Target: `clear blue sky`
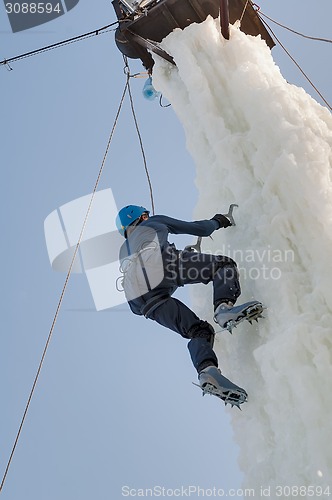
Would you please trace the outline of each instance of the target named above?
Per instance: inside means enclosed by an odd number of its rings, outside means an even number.
[[[10,470],[2,496],[6,500],[101,500],[121,498],[121,487],[143,488],[159,485],[171,488],[188,485],[237,489],[241,487],[241,474],[236,462],[237,450],[232,440],[229,414],[217,398],[203,397],[190,382],[196,380],[184,340],[153,323],[131,315],[124,306],[96,314],[85,276],[75,275],[71,279],[53,337]],[[61,205],[92,191],[125,82],[122,57],[110,33],[12,64],[13,72],[0,67],[2,102],[1,106],[2,184],[1,209],[2,225],[2,294],[0,374],[2,401],[0,421],[0,472],[2,477],[52,321],[65,276],[51,271],[44,240],[43,223],[48,214]],[[191,220],[197,197],[194,182],[194,165],[186,150],[182,128],[172,110],[144,100],[141,94],[143,79],[132,79],[131,83],[153,185],[157,212]],[[0,6],[1,58],[9,57],[97,28],[116,20],[109,1],[93,3],[81,0],[78,6],[61,18],[33,30],[12,34],[4,7]],[[120,118],[100,188],[111,187],[119,207],[128,203],[149,204],[149,193],[128,101]],[[332,11],[330,0],[320,0],[318,9],[308,0],[280,1],[262,0],[261,10],[278,21],[307,34],[331,38],[330,22]],[[275,27],[276,33],[327,99],[331,101],[331,45],[307,40]],[[302,86],[316,99],[315,93],[281,49],[277,46],[273,51],[276,62],[289,82]],[[142,70],[138,61],[130,64],[133,73]],[[177,238],[178,245],[190,243],[190,238]],[[182,291],[177,296],[189,301],[188,293]]]

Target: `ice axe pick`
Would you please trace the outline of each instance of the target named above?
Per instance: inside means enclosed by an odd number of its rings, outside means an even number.
[[[233,211],[234,207],[238,207],[238,205],[236,204],[232,204],[229,206],[229,210],[227,214],[222,214],[229,219],[233,227],[234,226],[236,225],[235,221],[233,217]]]
[[[201,247],[202,237],[198,237],[196,244],[186,246],[184,249],[186,251],[197,252],[201,253]],[[238,205],[236,204],[232,204],[229,206],[229,210],[227,214],[222,214],[230,220],[232,226],[235,226],[236,224],[232,214],[233,214],[233,211],[234,207],[238,207]]]

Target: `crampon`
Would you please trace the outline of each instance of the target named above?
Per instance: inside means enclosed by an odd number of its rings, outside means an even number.
[[[199,372],[198,377],[200,384],[196,384],[202,391],[202,395],[209,394],[216,396],[224,401],[226,406],[229,403],[232,407],[236,405],[239,409],[241,404],[247,401],[247,394],[245,390],[235,384],[225,377],[217,367],[213,366],[209,366]]]
[[[240,405],[248,401],[247,393],[244,391],[238,391],[234,390],[230,391],[222,391],[218,389],[213,385],[208,383],[202,387],[198,384],[193,382],[194,385],[198,387],[202,390],[202,394],[203,396],[207,394],[213,395],[218,397],[224,401],[225,405],[230,404],[231,407],[235,406],[241,410]]]
[[[223,310],[226,312],[217,315],[216,320],[223,330],[228,330],[231,334],[234,327],[235,329],[239,324],[245,320],[249,321],[250,325],[254,321],[258,322],[258,319],[265,317],[262,314],[265,308],[261,302],[253,301],[241,306],[236,306],[228,310]],[[223,316],[225,316],[225,320],[223,323]]]

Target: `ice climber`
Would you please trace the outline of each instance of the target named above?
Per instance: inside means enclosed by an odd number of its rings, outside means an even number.
[[[226,228],[232,225],[229,219],[221,214],[214,215],[211,219],[188,222],[161,215],[149,216],[149,211],[142,206],[128,205],[119,211],[116,222],[119,231],[126,239],[120,250],[120,260],[123,273],[123,286],[128,303],[133,313],[151,319],[189,339],[188,347],[192,361],[198,373],[198,380],[203,392],[216,395],[227,403],[238,406],[247,400],[247,392],[223,376],[218,368],[218,360],[213,348],[215,331],[211,324],[201,319],[187,306],[172,296],[177,288],[188,284],[213,282],[214,320],[223,328],[231,330],[239,321],[256,319],[262,315],[262,304],[254,300],[239,306],[233,306],[241,293],[236,262],[227,256],[206,254],[185,249],[181,251],[168,241],[168,234],[185,234],[204,237],[221,228]]]

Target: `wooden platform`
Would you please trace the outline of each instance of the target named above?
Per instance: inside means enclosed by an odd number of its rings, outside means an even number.
[[[216,19],[219,15],[221,3],[224,9],[228,7],[229,21],[232,25],[237,20],[241,18],[241,31],[254,36],[260,35],[271,49],[275,45],[273,40],[258,16],[252,2],[244,0],[163,0],[148,3],[145,9],[138,9],[134,12],[129,12],[120,0],[113,0],[113,5],[118,18],[121,22],[115,37],[119,50],[130,58],[141,58],[144,65],[147,69],[152,69],[153,61],[147,49],[154,51],[154,46],[144,41],[159,42],[176,28],[183,29],[193,23],[204,22],[209,14]],[[159,55],[163,55],[163,51],[159,51]],[[173,59],[168,55],[168,60]]]

